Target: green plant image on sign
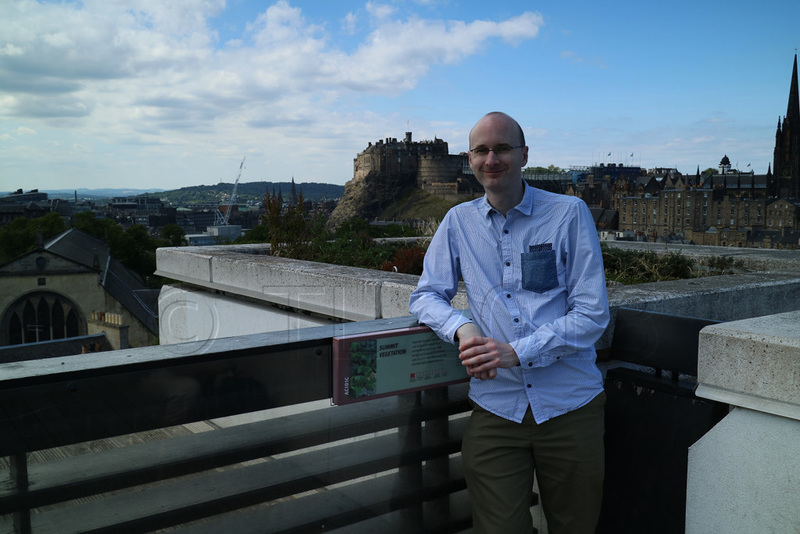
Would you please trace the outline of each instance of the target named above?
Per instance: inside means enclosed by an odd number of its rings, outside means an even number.
[[[376,393],[377,353],[377,340],[364,340],[351,343],[349,392],[350,396],[355,398],[373,395]]]

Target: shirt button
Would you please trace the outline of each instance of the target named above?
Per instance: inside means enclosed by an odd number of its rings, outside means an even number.
[[[508,234],[510,232],[507,230],[508,229],[504,230],[504,234]]]
[[[505,265],[507,266],[510,266],[511,264],[511,263],[507,261],[506,263],[505,261]]]
[[[519,318],[514,318],[514,323],[519,323]]]
[[[532,362],[528,362],[528,366],[531,367],[532,367]]]
[[[506,296],[507,298],[511,298],[511,294],[507,294]]]
[[[533,386],[531,384],[527,384],[527,388],[531,388]]]

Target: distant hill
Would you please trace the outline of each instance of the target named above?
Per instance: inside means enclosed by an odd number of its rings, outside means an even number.
[[[86,199],[97,200],[115,197],[138,196],[143,195],[156,196],[174,204],[186,205],[193,204],[207,204],[227,200],[232,192],[234,183],[222,183],[214,185],[203,185],[186,187],[174,190],[152,189],[147,190],[127,188],[77,189],[77,195],[79,199]],[[285,198],[289,197],[291,189],[291,182],[262,182],[240,183],[237,188],[237,200],[243,203],[251,200],[261,202],[266,191],[280,193]],[[295,183],[298,194],[302,192],[304,200],[335,200],[340,198],[345,190],[343,185],[316,183]],[[40,190],[47,193],[50,198],[74,198],[76,190],[72,189]]]
[[[233,190],[234,184],[221,182],[215,185],[192,186],[159,193],[159,197],[176,204],[201,204],[220,201],[228,199]],[[280,193],[283,198],[288,199],[292,186],[291,182],[261,182],[240,183],[236,190],[237,201],[244,203],[249,200],[262,201],[264,196],[267,192],[276,194]],[[302,193],[304,200],[318,201],[323,200],[338,200],[344,192],[344,185],[317,183],[296,183],[295,187],[298,194]]]
[[[56,190],[40,189],[40,192],[46,192],[49,198],[60,198],[73,199],[76,194],[79,200],[84,200],[89,199],[93,200],[98,199],[105,199],[115,197],[137,196],[144,194],[159,194],[164,189],[151,189],[115,188],[87,189],[83,187],[76,189],[60,189]]]

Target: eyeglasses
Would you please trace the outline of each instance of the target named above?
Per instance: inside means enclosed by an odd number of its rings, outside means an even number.
[[[488,156],[489,152],[494,152],[496,156],[502,156],[509,153],[513,150],[519,148],[523,148],[524,145],[517,146],[505,145],[499,145],[493,148],[485,147],[480,147],[474,148],[469,150],[473,156],[482,157]]]

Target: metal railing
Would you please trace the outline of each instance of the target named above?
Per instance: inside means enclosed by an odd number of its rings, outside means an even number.
[[[0,364],[0,461],[8,459],[0,473],[0,533],[137,532],[157,531],[218,534],[222,532],[458,532],[470,528],[471,520],[459,452],[468,408],[466,383],[341,406],[331,406],[332,337],[415,326],[414,318],[406,317],[181,344]],[[606,379],[606,498],[599,532],[681,532],[685,502],[685,461],[688,446],[724,415],[727,407],[696,399],[691,376],[696,368],[697,331],[709,322],[632,310],[617,310],[612,348],[602,358],[633,363],[637,368],[609,368]]]
[[[455,532],[469,527],[471,522],[458,453],[468,405],[465,384],[343,406],[305,405],[331,397],[331,337],[415,325],[410,317],[179,344],[0,365],[0,457],[8,458],[8,468],[0,472],[0,532],[149,532],[161,529],[182,532],[328,532],[344,527],[349,532]],[[219,425],[230,416],[258,412],[255,423]]]

